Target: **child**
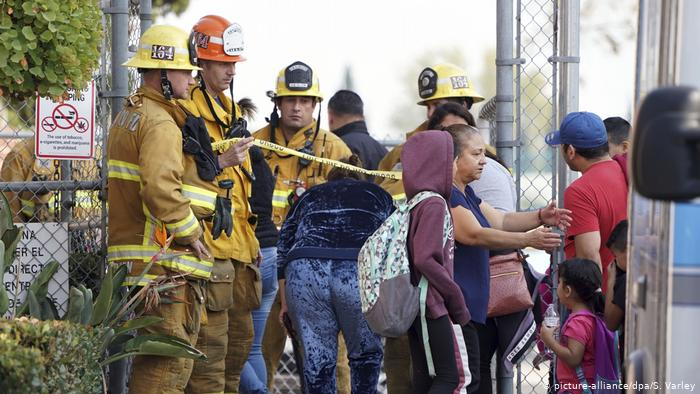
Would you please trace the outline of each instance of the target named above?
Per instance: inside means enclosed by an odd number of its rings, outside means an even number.
[[[598,316],[603,314],[605,302],[601,287],[602,274],[597,264],[591,260],[576,258],[562,262],[559,268],[559,280],[557,290],[559,301],[571,311],[560,332],[560,341],[556,340],[554,336],[555,327],[542,326],[540,334],[546,346],[552,350],[557,357],[556,372],[556,379],[558,386],[558,392],[583,393],[583,382],[577,377],[577,372],[582,371],[586,383],[592,385],[597,383],[600,365],[611,366],[615,364],[617,348],[602,354],[598,345],[607,345],[602,343],[596,343],[596,339],[604,342],[606,334],[612,336]],[[602,355],[611,360],[596,360]]]
[[[626,297],[627,246],[628,220],[622,220],[616,225],[608,239],[606,246],[612,251],[615,256],[615,260],[611,262],[608,272],[617,274],[608,276],[606,295],[606,300],[604,316],[607,327],[612,331],[618,330],[620,337],[620,355],[624,356],[624,340],[623,336],[624,332],[625,305]]]
[[[417,204],[411,211],[407,245],[413,285],[417,285],[423,276],[429,282],[426,304],[426,325],[435,376],[430,376],[425,349],[421,316],[417,317],[408,332],[413,371],[413,392],[424,393],[453,393],[464,392],[470,381],[466,352],[462,332],[455,333],[453,324],[466,325],[471,319],[459,286],[453,281],[453,260],[454,240],[451,230],[446,243],[443,237],[445,218],[449,213],[448,204],[453,180],[453,143],[450,134],[444,131],[425,131],[412,136],[406,143],[402,151],[403,175],[402,179],[408,201],[422,191],[432,191],[444,197],[431,196]]]

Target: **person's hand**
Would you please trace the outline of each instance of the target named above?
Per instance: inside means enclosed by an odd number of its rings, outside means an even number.
[[[211,259],[211,256],[204,244],[198,239],[194,240],[189,246],[197,257],[200,259]]]
[[[539,365],[544,362],[551,360],[551,355],[549,355],[545,353],[538,353],[534,358],[532,362],[534,368],[538,370],[540,370]]]
[[[552,348],[551,344],[556,343],[556,339],[554,338],[554,334],[558,327],[548,327],[542,323],[540,331],[540,337],[542,341],[545,345],[551,349]]]
[[[545,224],[552,226],[556,226],[563,230],[565,230],[570,226],[572,218],[571,217],[571,211],[567,209],[561,208],[556,208],[556,201],[552,200],[547,206],[541,209],[539,213],[541,221]]]
[[[257,256],[253,262],[254,263],[256,267],[260,268],[261,264],[262,264],[263,258],[261,251],[262,250],[258,250],[258,252]]]
[[[278,317],[279,322],[281,326],[285,329],[286,334],[289,336],[290,334],[287,329],[287,325],[285,323],[285,317],[288,312],[288,308],[285,302],[282,302],[280,307],[280,311]]]
[[[247,152],[253,145],[254,137],[248,137],[240,140],[234,144],[227,150],[223,153],[218,156],[219,167],[223,169],[224,168],[236,166],[241,164],[245,162],[247,156]]]
[[[555,249],[561,245],[561,239],[559,233],[553,232],[550,228],[540,227],[530,231],[526,233],[528,240],[528,246],[538,249],[547,251]]]

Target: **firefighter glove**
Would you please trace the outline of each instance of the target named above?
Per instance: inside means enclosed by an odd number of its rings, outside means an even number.
[[[230,237],[233,229],[232,208],[232,203],[230,197],[230,190],[233,186],[233,181],[229,180],[224,180],[219,182],[219,187],[226,190],[226,196],[217,196],[215,206],[215,210],[212,228],[212,237],[214,240],[218,239],[222,232],[225,232],[228,237]]]

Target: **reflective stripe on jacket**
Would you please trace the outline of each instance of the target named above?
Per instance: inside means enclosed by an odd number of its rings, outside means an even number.
[[[255,219],[250,206],[249,200],[252,190],[252,183],[244,174],[240,167],[243,167],[249,174],[253,173],[249,153],[245,162],[240,166],[224,168],[214,181],[217,185],[220,180],[233,180],[233,186],[228,193],[232,201],[232,208],[233,230],[230,238],[224,232],[214,241],[211,232],[213,221],[204,222],[204,241],[207,247],[214,257],[220,259],[233,259],[245,263],[252,263],[257,258],[259,250],[259,244],[255,234]],[[194,86],[190,91],[189,100],[179,100],[179,104],[195,115],[204,119],[208,134],[213,141],[219,141],[224,139],[224,134],[229,130],[224,130],[216,121],[205,99],[204,94],[200,88]],[[219,104],[215,98],[209,95],[210,100],[218,118],[226,124],[231,124],[231,118],[232,104],[231,99],[222,93],[218,98],[226,109]],[[227,190],[217,188],[218,196],[227,197]],[[236,105],[236,113],[240,116],[240,111]]]
[[[195,176],[194,160],[183,154],[180,121],[184,121],[184,112],[173,102],[167,101],[159,92],[147,87],[142,87],[129,99],[128,103],[116,117],[110,129],[107,148],[108,166],[109,241],[108,250],[108,261],[112,263],[130,263],[130,277],[138,276],[155,254],[161,249],[156,234],[164,229],[175,239],[163,258],[155,262],[148,275],[186,274],[192,277],[206,279],[210,276],[213,263],[182,252],[182,245],[188,245],[201,237],[202,230],[194,211],[198,204],[213,207],[212,190],[207,190],[206,184],[213,190],[213,183],[207,183]],[[195,204],[190,200],[195,194],[198,200]],[[192,192],[189,199],[185,190]]]
[[[34,153],[35,138],[20,140],[11,150],[4,159],[0,171],[0,180],[7,182],[30,182],[39,178],[49,180],[53,180],[54,175],[57,171],[52,162],[44,166],[40,165]],[[14,222],[23,222],[31,220],[42,221],[51,220],[54,214],[54,192],[40,194],[29,191],[17,192],[4,192],[12,210]],[[42,206],[47,206],[47,210],[37,210]],[[38,167],[43,171],[38,174]]]

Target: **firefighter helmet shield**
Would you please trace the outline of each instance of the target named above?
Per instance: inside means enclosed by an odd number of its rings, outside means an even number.
[[[141,35],[136,54],[130,59],[123,64],[124,66],[145,69],[201,70],[196,65],[196,56],[191,36],[188,37],[186,32],[174,26],[162,25],[153,25]]]
[[[318,98],[319,100],[323,99],[320,89],[318,78],[310,67],[303,62],[297,61],[288,66],[279,72],[276,85],[276,89],[274,97],[295,96],[305,96]]]
[[[445,63],[423,69],[418,78],[418,89],[420,100],[418,105],[426,105],[426,101],[447,98],[459,98],[461,97],[470,98],[476,103],[484,100],[484,97],[475,91],[471,83],[464,70],[452,64]]]
[[[214,15],[208,15],[201,18],[193,27],[198,56],[200,59],[224,62],[237,62],[246,60],[242,55],[244,49],[244,38],[241,26],[236,23],[231,23],[226,19],[222,17]]]

